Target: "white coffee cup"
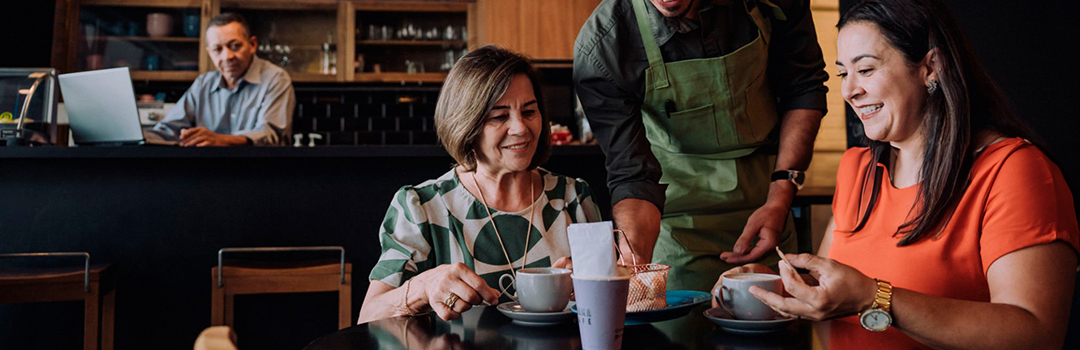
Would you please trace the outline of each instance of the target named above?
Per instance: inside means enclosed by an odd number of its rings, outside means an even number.
[[[783,285],[780,275],[757,273],[739,273],[722,276],[721,285],[712,292],[720,306],[735,318],[741,320],[769,320],[775,318],[778,313],[749,293],[749,287],[755,286],[774,293],[781,293]]]
[[[571,270],[558,268],[525,268],[517,271],[516,280],[512,274],[505,274],[500,277],[499,284],[501,290],[515,300],[526,310],[532,312],[552,312],[563,311],[568,304],[573,287],[571,276]],[[506,291],[510,284],[504,285],[504,280],[509,278],[516,291],[516,295]]]

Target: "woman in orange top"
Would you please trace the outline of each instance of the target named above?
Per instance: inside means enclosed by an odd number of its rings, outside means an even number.
[[[892,332],[897,341],[881,345],[888,337],[861,337],[871,332],[833,333],[834,347],[912,348],[1060,348],[1064,341],[1077,264],[1078,230],[1073,198],[1057,166],[1031,140],[1029,132],[1009,110],[1001,92],[985,74],[951,13],[937,0],[883,0],[860,2],[849,9],[838,23],[838,60],[843,96],[861,118],[870,147],[847,150],[841,162],[833,205],[834,221],[830,222],[817,256],[806,254],[786,256],[794,267],[807,269],[811,274],[801,276],[786,263],[779,266],[788,297],[751,287],[751,293],[782,314],[820,320],[859,315],[836,322],[833,326]],[[724,273],[771,270],[759,265],[747,265]]]

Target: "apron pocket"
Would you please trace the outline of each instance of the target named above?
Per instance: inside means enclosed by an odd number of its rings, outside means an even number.
[[[726,135],[722,132],[728,128],[721,130],[721,126],[726,126],[729,122],[716,120],[713,104],[676,112],[670,114],[670,118],[665,118],[670,132],[672,150],[677,150],[681,153],[698,154],[708,154],[720,152],[721,140],[735,135]]]
[[[738,185],[738,169],[735,159],[717,159],[685,154],[675,154],[653,151],[657,158],[664,165],[660,183],[668,185],[665,192],[666,196],[665,213],[678,213],[695,212],[713,207],[720,203],[731,200],[729,192],[733,191]]]

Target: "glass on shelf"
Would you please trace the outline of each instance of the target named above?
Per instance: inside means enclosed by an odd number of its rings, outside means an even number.
[[[441,81],[446,72],[450,70],[458,59],[459,50],[464,48],[463,31],[468,22],[468,10],[466,6],[457,6],[451,11],[413,11],[411,6],[403,6],[403,11],[379,9],[369,10],[358,4],[355,20],[356,28],[366,28],[367,33],[360,33],[356,36],[359,41],[349,56],[356,57],[354,69],[358,74],[354,77],[358,81],[396,81],[400,79],[412,81]],[[382,36],[377,33],[383,28],[388,28],[389,36]]]
[[[325,6],[306,9],[296,9],[286,6],[270,6],[266,8],[231,8],[226,6],[222,8],[222,12],[234,12],[242,15],[248,20],[252,35],[259,39],[257,50],[257,56],[289,72],[294,81],[302,82],[317,81],[326,81],[325,76],[334,75],[337,68],[337,56],[333,48],[339,40],[338,36],[336,6],[330,8]],[[354,34],[360,36],[353,39],[371,36],[373,31],[366,25],[358,25]],[[329,53],[329,61],[324,48],[325,44],[330,44],[332,48]]]
[[[440,67],[440,70],[445,71],[449,71],[453,66],[456,61],[455,56],[453,50],[446,50],[444,57],[444,61]]]

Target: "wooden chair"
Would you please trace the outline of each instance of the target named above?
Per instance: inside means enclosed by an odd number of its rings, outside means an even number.
[[[234,296],[239,295],[281,293],[322,292],[338,292],[338,316],[339,330],[352,325],[351,292],[351,263],[346,263],[343,247],[276,247],[274,248],[225,248],[218,251],[218,266],[212,269],[212,325],[225,325],[234,328]],[[290,252],[292,251],[340,251],[340,259],[296,262],[232,262],[224,264],[223,257],[224,253],[245,252]]]
[[[89,350],[103,349],[111,350],[113,346],[115,307],[115,273],[111,264],[91,264],[89,254],[85,252],[75,253],[34,253],[0,254],[0,258],[19,257],[82,257],[86,260],[82,267],[60,268],[10,268],[0,269],[0,303],[6,304],[39,302],[84,301],[84,349]]]

